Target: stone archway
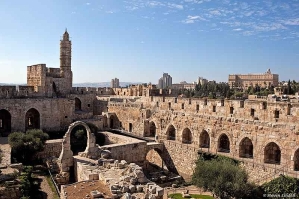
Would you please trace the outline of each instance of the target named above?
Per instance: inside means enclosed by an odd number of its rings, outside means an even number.
[[[299,149],[297,149],[294,154],[294,169],[295,171],[299,171]]]
[[[176,130],[173,125],[170,125],[167,130],[166,134],[167,136],[167,140],[176,140]]]
[[[268,143],[264,149],[264,163],[275,164],[280,164],[281,158],[281,151],[279,146],[274,142],[269,142],[271,143]]]
[[[40,127],[40,115],[38,111],[36,109],[32,108],[30,109],[26,112],[25,119],[25,130],[32,129],[39,129]]]
[[[191,144],[192,142],[192,134],[189,128],[185,128],[182,133],[182,143],[187,144]]]
[[[225,134],[223,134],[219,137],[218,142],[218,152],[221,152],[230,153],[230,142],[228,136]]]
[[[149,124],[149,137],[155,137],[156,135],[156,126],[154,122],[152,120]]]
[[[114,122],[115,124],[115,120],[113,115],[110,115],[109,120],[109,128],[113,129],[115,125]]]
[[[239,145],[239,157],[244,158],[253,158],[253,145],[251,140],[247,137],[246,137],[244,138],[243,138]]]
[[[9,113],[10,112],[4,109],[1,109],[0,112],[0,134],[3,136],[7,136],[11,131],[11,114]]]
[[[81,153],[79,153],[79,156],[90,158],[96,158],[97,154],[96,140],[95,136],[91,131],[87,124],[81,121],[76,121],[70,125],[63,139],[62,144],[62,150],[60,155],[58,159],[58,163],[60,170],[60,172],[69,172],[69,168],[73,166],[73,153],[71,149],[70,140],[71,133],[74,128],[79,125],[83,126],[86,130],[87,134],[87,145],[85,151]]]
[[[203,148],[209,148],[210,146],[210,137],[207,131],[205,130],[204,129],[200,135],[200,147]]]

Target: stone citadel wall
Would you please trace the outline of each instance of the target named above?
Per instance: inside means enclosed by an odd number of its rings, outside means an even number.
[[[198,150],[202,150],[220,154],[267,166],[275,165],[270,161],[275,160],[276,167],[289,171],[295,171],[298,164],[299,154],[299,130],[297,125],[299,112],[299,104],[284,102],[223,100],[215,100],[157,97],[149,97],[147,98],[138,98],[135,102],[124,99],[123,102],[109,102],[108,105],[109,112],[115,113],[125,130],[137,135],[143,135],[148,129],[146,123],[153,122],[155,126],[155,130],[159,141],[164,142],[165,147],[171,157],[175,167],[183,175],[192,175],[192,166],[185,165],[193,165],[197,157]],[[248,150],[248,146],[252,148],[252,157],[244,157],[244,151]],[[204,137],[208,137],[208,149],[205,145]],[[172,127],[174,138],[170,136]],[[247,145],[248,139],[251,144]]]

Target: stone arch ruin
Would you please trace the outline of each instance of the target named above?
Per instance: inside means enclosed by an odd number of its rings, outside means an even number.
[[[221,134],[218,140],[218,152],[221,152],[230,153],[230,143],[229,139],[227,135],[223,133],[224,134]]]
[[[243,138],[239,145],[239,157],[246,158],[253,158],[253,145],[251,140],[247,137],[246,137],[244,138]]]
[[[149,124],[149,137],[155,137],[156,135],[156,126],[154,122],[152,120]]]
[[[199,139],[200,143],[200,147],[203,148],[209,148],[210,146],[210,137],[207,131],[205,130],[203,130],[200,135],[200,141]]]
[[[0,133],[2,136],[7,135],[11,132],[11,114],[9,113],[10,112],[4,109],[1,109],[0,112]]]
[[[25,118],[25,130],[32,129],[39,129],[40,127],[40,113],[34,108],[29,109],[26,113]]]
[[[81,121],[76,121],[70,125],[63,139],[62,144],[62,150],[60,155],[58,159],[58,163],[60,170],[60,172],[69,172],[70,167],[72,167],[74,163],[73,162],[73,153],[71,149],[70,140],[70,136],[73,129],[74,128],[79,125],[83,126],[86,130],[87,134],[87,145],[85,151],[81,153],[79,153],[79,156],[90,158],[96,158],[97,153],[97,149],[95,136],[91,131],[87,124]]]
[[[167,130],[166,134],[167,136],[167,140],[176,140],[176,130],[173,125],[170,125]]]
[[[281,151],[279,146],[274,142],[269,142],[271,143],[268,143],[264,149],[264,163],[275,164],[280,164],[281,158]]]

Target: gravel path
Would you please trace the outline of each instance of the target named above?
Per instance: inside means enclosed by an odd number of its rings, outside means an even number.
[[[36,178],[39,178],[41,180],[40,189],[43,193],[43,199],[53,199],[54,197],[54,193],[52,191],[51,187],[49,185],[45,176],[39,176]]]
[[[11,148],[9,144],[8,143],[8,138],[6,137],[0,137],[0,149],[2,152],[3,158],[2,156],[2,161],[0,163],[2,165],[7,166],[11,164]]]

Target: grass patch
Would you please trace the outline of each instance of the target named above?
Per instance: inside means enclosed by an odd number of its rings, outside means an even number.
[[[47,175],[46,178],[49,185],[53,193],[54,197],[53,199],[60,199],[60,198],[57,193],[56,190],[55,186],[52,181],[50,176]]]
[[[190,198],[205,199],[215,199],[211,196],[205,195],[194,194],[190,194]],[[178,199],[185,199],[181,196],[183,195],[179,193],[174,193],[176,194],[172,194],[168,195],[169,198]]]

